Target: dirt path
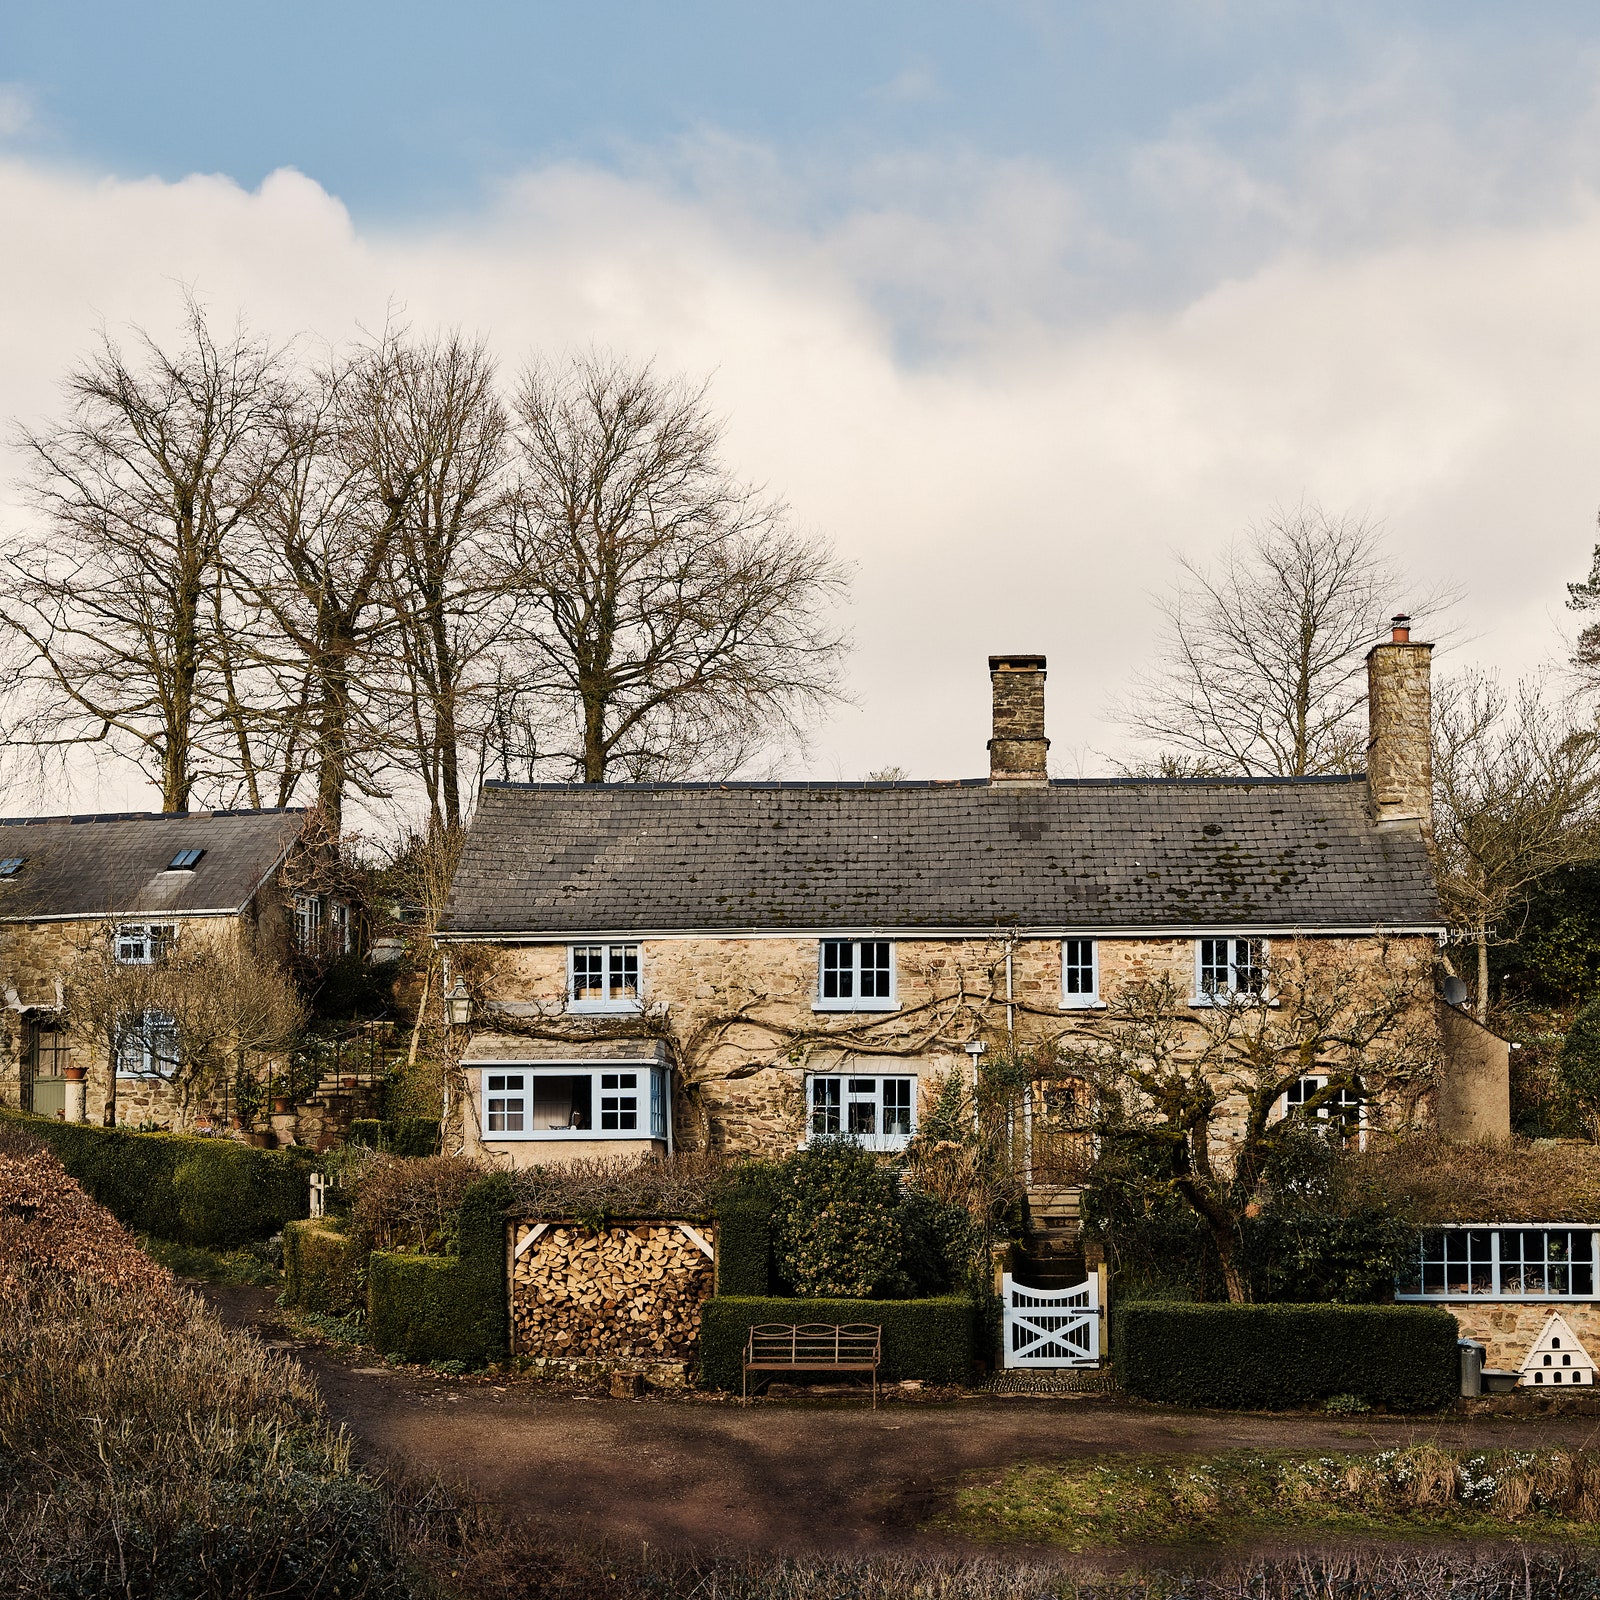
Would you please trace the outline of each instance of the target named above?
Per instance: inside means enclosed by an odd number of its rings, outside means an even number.
[[[875,1413],[859,1402],[758,1403],[747,1408],[718,1401],[658,1398],[627,1402],[548,1393],[529,1383],[432,1380],[366,1366],[373,1358],[306,1343],[295,1351],[317,1376],[333,1419],[345,1422],[370,1456],[440,1473],[516,1516],[533,1518],[573,1537],[672,1548],[708,1546],[854,1553],[911,1545],[934,1548],[915,1526],[959,1474],[1030,1460],[1119,1452],[1201,1453],[1236,1448],[1349,1450],[1386,1447],[1422,1438],[1487,1447],[1600,1444],[1600,1417],[1349,1422],[1342,1419],[1176,1413],[1086,1397],[1038,1398],[978,1396],[944,1404],[889,1401]],[[269,1290],[213,1289],[207,1295],[229,1321],[278,1340]]]

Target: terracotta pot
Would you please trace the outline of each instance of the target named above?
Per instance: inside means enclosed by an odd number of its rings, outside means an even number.
[[[292,1112],[291,1100],[287,1097],[274,1097],[273,1102],[273,1115],[286,1115]]]
[[[69,1082],[83,1082],[86,1075],[86,1069],[82,1067],[70,1067],[64,1068],[64,1077]]]
[[[341,1078],[341,1087],[346,1090],[354,1090],[357,1086],[358,1079],[354,1076]]]

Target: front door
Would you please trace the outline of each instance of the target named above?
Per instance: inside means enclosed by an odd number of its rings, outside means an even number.
[[[23,1060],[23,1103],[25,1108],[39,1115],[63,1118],[65,1114],[65,1070],[69,1057],[67,1034],[55,1022],[29,1019],[25,1025]]]

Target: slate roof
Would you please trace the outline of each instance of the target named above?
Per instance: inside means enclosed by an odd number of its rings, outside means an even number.
[[[0,819],[0,860],[24,857],[24,866],[12,877],[0,878],[0,920],[31,920],[108,914],[188,914],[242,911],[303,826],[303,810],[178,812]],[[186,848],[204,851],[193,871],[167,871],[175,855]]]
[[[1379,830],[1371,819],[1365,778],[1296,780],[1077,780],[1031,789],[993,787],[979,780],[943,784],[485,785],[441,930],[456,936],[726,931],[1029,930],[1436,928],[1443,924],[1426,851],[1414,826]]]

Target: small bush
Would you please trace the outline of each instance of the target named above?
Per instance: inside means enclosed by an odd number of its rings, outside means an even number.
[[[780,1277],[799,1295],[858,1298],[906,1292],[909,1286],[901,1267],[903,1248],[899,1186],[895,1173],[852,1140],[817,1140],[783,1164],[775,1185],[775,1260]]]
[[[745,1167],[731,1165],[719,1152],[680,1152],[664,1157],[577,1159],[549,1167],[533,1166],[513,1172],[514,1206],[519,1215],[538,1218],[666,1217],[688,1220],[711,1217],[719,1194],[730,1185],[740,1186]]]
[[[1433,1410],[1449,1404],[1458,1388],[1457,1324],[1447,1310],[1424,1306],[1266,1305],[1136,1303],[1114,1308],[1111,1319],[1111,1356],[1118,1383],[1127,1392],[1152,1400],[1237,1409],[1294,1407],[1345,1394],[1398,1410]]]
[[[351,1238],[307,1220],[289,1224],[284,1231],[284,1303],[305,1311],[341,1317],[361,1305],[363,1297],[364,1255]]]
[[[134,1231],[185,1244],[226,1249],[276,1234],[289,1221],[308,1214],[310,1156],[297,1150],[264,1151],[229,1140],[63,1123],[14,1112],[0,1112],[0,1118],[19,1126],[49,1146],[84,1189]]]
[[[352,1120],[345,1135],[348,1144],[366,1147],[403,1157],[423,1157],[439,1154],[441,1121],[437,1118],[402,1116],[386,1120],[362,1118]]]
[[[454,1252],[460,1208],[467,1192],[488,1170],[482,1163],[461,1155],[412,1158],[383,1155],[374,1160],[358,1178],[350,1219],[350,1232],[363,1248],[444,1254]]]
[[[877,1324],[883,1327],[881,1381],[912,1379],[945,1384],[971,1382],[975,1355],[975,1316],[971,1300],[949,1297],[896,1301],[874,1301],[855,1298],[738,1298],[719,1295],[707,1301],[701,1311],[700,1380],[709,1387],[738,1390],[741,1386],[743,1356],[750,1328],[756,1324],[856,1323]]]

